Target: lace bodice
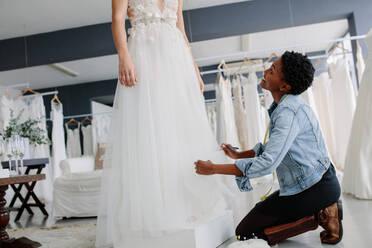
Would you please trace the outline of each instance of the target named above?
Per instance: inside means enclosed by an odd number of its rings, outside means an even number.
[[[177,18],[178,0],[129,0],[128,7],[128,16],[131,22],[132,26],[135,26],[141,23],[144,24],[156,23],[160,22],[164,22],[172,24],[176,24]]]

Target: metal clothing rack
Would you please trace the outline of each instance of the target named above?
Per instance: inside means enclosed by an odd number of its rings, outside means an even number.
[[[203,62],[213,60],[220,60],[224,59],[225,61],[247,57],[250,55],[263,52],[272,52],[291,49],[297,48],[301,48],[311,46],[315,44],[322,44],[335,43],[344,41],[348,40],[352,41],[353,40],[365,39],[367,35],[362,35],[358,36],[353,36],[337,39],[328,40],[310,43],[297,44],[297,45],[281,47],[273,49],[260,49],[248,51],[232,53],[231,54],[215,56],[207,57],[203,58],[195,59],[196,62]]]
[[[64,116],[63,119],[79,118],[93,116],[97,115],[112,114],[112,112],[108,111],[106,112],[102,112],[96,113],[92,114],[94,113],[84,114],[74,115]],[[46,121],[52,121],[51,119],[47,119]]]

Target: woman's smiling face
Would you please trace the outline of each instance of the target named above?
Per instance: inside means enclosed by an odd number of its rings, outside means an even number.
[[[284,76],[282,72],[282,63],[281,58],[278,58],[278,59],[274,61],[270,68],[264,71],[264,76],[260,83],[260,86],[264,89],[268,90],[272,92],[281,91],[283,91],[283,89],[288,89],[288,85],[290,87],[284,80]]]

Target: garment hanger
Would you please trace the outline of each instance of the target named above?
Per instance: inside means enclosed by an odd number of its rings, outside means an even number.
[[[314,65],[317,69],[321,66],[319,65],[323,65],[321,64],[325,65],[324,61],[320,59],[318,59],[315,63]]]
[[[76,120],[77,119],[72,118],[64,124],[68,125],[74,123],[77,125],[78,125],[81,123]]]
[[[263,63],[263,71],[267,70],[265,69],[265,65],[266,65],[274,58],[278,57],[276,53],[271,53],[271,54],[267,60]]]
[[[25,95],[27,92],[34,94],[36,94],[40,95],[40,93],[35,91],[28,87],[21,93],[21,96]]]
[[[55,102],[56,103],[59,105],[62,105],[62,103],[58,97],[56,93],[51,100],[51,103]]]
[[[89,121],[90,123],[92,121],[90,117],[88,116],[87,116],[80,122],[82,125]]]
[[[240,73],[243,67],[246,63],[250,63],[255,64],[255,61],[252,60],[247,57],[246,56],[243,60],[243,61],[240,66],[233,74],[234,75],[238,75],[236,74]]]

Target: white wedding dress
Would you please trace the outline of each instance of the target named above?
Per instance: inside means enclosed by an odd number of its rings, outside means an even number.
[[[57,178],[62,174],[60,167],[60,162],[66,158],[65,136],[64,132],[63,123],[64,119],[63,118],[63,105],[52,102],[51,105],[51,110],[50,115],[53,122],[52,131],[52,152],[51,163],[53,170],[53,182]]]
[[[230,193],[229,186],[237,188],[232,177],[195,175],[194,162],[199,159],[209,159],[215,162],[225,162],[225,156],[217,144],[206,114],[203,97],[200,90],[190,51],[180,30],[176,27],[178,0],[164,0],[164,10],[160,11],[158,3],[152,0],[129,0],[129,12],[134,13],[130,17],[132,28],[129,33],[128,48],[137,71],[139,82],[134,88],[127,88],[118,83],[114,101],[109,143],[106,149],[102,182],[102,197],[97,224],[96,247],[143,247],[146,238],[161,238],[172,232],[182,231],[207,215],[226,208],[223,196]]]
[[[371,123],[372,109],[371,107],[372,103],[372,29],[366,37],[366,42],[368,46],[368,58],[366,62],[366,67],[360,87],[355,114],[353,122],[351,134],[346,155],[344,178],[342,184],[344,192],[349,193],[360,199],[372,199],[372,168],[371,164],[372,158],[372,127]]]
[[[65,123],[65,126],[67,135],[66,150],[68,159],[69,158],[73,158],[80,157],[82,154],[81,150],[80,133],[80,123],[78,123],[78,125],[76,128],[72,129],[68,127],[67,123]]]

